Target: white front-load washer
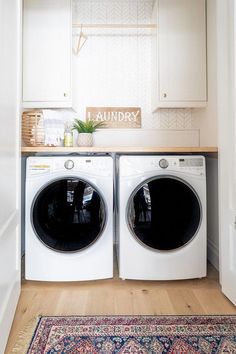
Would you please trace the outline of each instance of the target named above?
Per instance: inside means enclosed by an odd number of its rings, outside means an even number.
[[[44,281],[76,281],[111,278],[113,274],[113,162],[110,156],[55,156],[53,157],[31,157],[27,158],[26,177],[26,208],[25,231],[26,245],[25,250],[26,254],[25,259],[26,264],[25,275],[26,279]]]
[[[118,229],[118,254],[119,276],[124,279],[157,280],[172,280],[177,279],[200,278],[206,276],[206,186],[205,159],[201,156],[160,156],[121,156],[119,163],[119,180],[118,184],[119,194],[118,208],[119,212]]]

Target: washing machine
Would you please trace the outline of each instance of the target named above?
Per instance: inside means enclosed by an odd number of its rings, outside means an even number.
[[[118,240],[117,244],[119,272],[120,277],[124,279],[157,280],[168,280],[196,278],[206,277],[206,186],[205,159],[201,156],[153,156],[121,156],[119,162],[119,180],[118,184],[119,194],[118,208],[119,212],[117,229],[118,235]]]
[[[113,162],[111,157],[107,156],[56,156],[52,157],[28,157],[26,167],[26,197],[25,240],[25,277],[30,280],[47,281],[78,281],[111,278],[113,274]]]

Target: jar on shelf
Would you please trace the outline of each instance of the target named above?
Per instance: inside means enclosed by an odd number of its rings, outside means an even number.
[[[64,139],[64,146],[67,147],[72,147],[73,145],[73,137],[72,126],[71,122],[66,122],[65,126]]]

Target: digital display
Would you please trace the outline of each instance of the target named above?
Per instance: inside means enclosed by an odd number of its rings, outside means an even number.
[[[190,159],[192,158],[189,158],[185,159],[179,159],[179,166],[182,167],[202,167],[203,165],[203,160],[202,158]]]

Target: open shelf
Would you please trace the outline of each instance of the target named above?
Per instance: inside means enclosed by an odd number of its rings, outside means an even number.
[[[218,153],[218,147],[118,147],[120,146],[112,147],[50,147],[45,146],[41,147],[22,147],[22,153]]]

